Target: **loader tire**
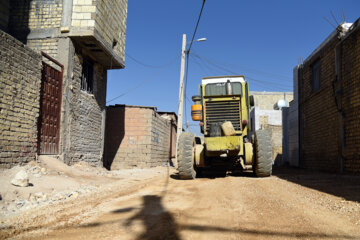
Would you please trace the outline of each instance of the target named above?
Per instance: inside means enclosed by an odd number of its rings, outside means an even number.
[[[268,131],[266,130],[259,130],[255,132],[254,145],[254,164],[253,168],[254,174],[258,177],[269,177],[272,173],[272,149],[270,135]]]
[[[180,179],[194,179],[196,176],[196,172],[194,168],[195,152],[194,154],[195,144],[195,137],[193,133],[187,132],[185,132],[180,135],[179,139],[177,156],[178,162],[178,170]]]

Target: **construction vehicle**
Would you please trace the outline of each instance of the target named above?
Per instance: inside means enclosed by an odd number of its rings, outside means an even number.
[[[253,136],[250,136],[251,125],[250,120],[250,108],[255,105],[253,96],[249,96],[249,88],[244,76],[218,76],[216,77],[204,77],[199,87],[199,95],[191,97],[194,102],[192,106],[192,120],[201,122],[199,123],[203,137],[196,136],[190,132],[183,132],[179,137],[177,155],[179,175],[181,179],[193,179],[205,169],[214,169],[225,174],[229,171],[234,171],[241,170],[252,171],[257,177],[266,177],[271,175],[272,171],[272,149],[270,141],[270,136],[267,130],[258,130],[254,132]]]

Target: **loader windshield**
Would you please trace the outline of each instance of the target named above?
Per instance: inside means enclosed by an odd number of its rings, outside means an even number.
[[[216,83],[206,84],[205,87],[205,95],[208,96],[217,96],[226,95],[226,91],[225,82],[220,82],[222,83]],[[242,93],[242,84],[239,82],[231,82],[231,86],[233,94],[234,95],[241,95]]]

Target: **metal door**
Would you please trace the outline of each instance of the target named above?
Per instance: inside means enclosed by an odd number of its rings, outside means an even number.
[[[42,73],[41,92],[40,107],[39,130],[39,154],[58,154],[59,149],[60,117],[61,100],[62,90],[62,78],[63,66],[55,60],[50,57],[44,53],[41,54],[52,62],[59,66],[62,70],[58,70],[47,63],[43,61]]]

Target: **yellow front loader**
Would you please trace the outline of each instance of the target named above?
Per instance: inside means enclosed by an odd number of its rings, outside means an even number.
[[[272,170],[272,151],[269,133],[265,130],[261,130],[255,131],[254,136],[250,137],[251,124],[250,121],[250,109],[254,104],[253,96],[249,96],[249,88],[244,76],[219,76],[217,77],[204,77],[199,87],[199,95],[191,97],[195,104],[192,107],[192,119],[199,122],[203,138],[195,135],[189,132],[185,132],[180,135],[178,143],[178,150],[177,154],[179,175],[181,179],[193,179],[205,169],[212,169],[226,174],[227,171],[242,170],[252,170],[256,176],[261,177],[271,176]]]

